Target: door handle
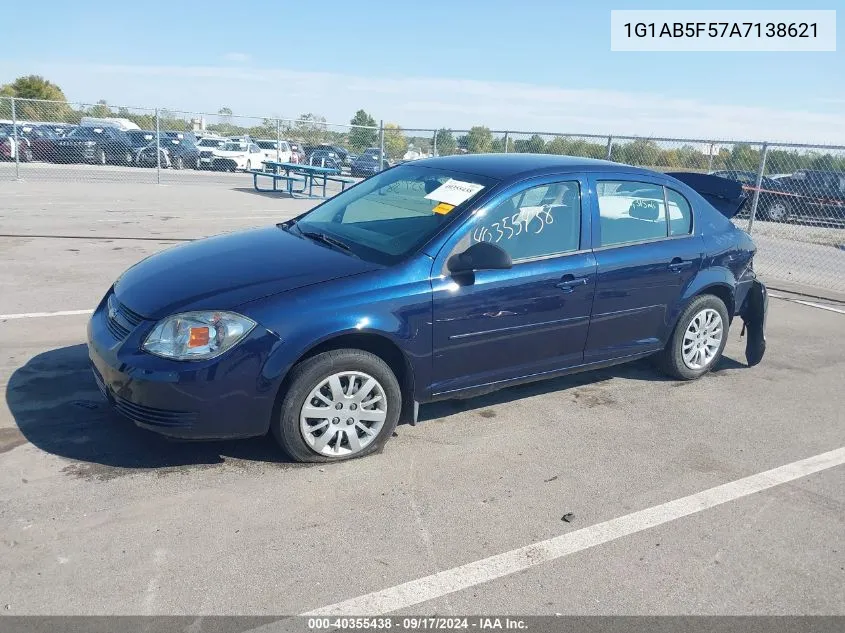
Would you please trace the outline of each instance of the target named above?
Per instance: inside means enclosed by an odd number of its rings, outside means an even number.
[[[573,275],[567,274],[555,285],[565,292],[570,293],[574,291],[576,287],[587,284],[588,282],[586,277],[575,278]]]
[[[679,272],[683,269],[690,268],[694,263],[690,260],[685,261],[677,257],[672,260],[668,266],[669,269],[674,272]]]

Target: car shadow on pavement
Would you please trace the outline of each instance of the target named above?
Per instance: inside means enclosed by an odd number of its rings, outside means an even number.
[[[650,358],[640,360],[601,369],[523,384],[467,399],[460,400],[456,399],[439,401],[420,407],[419,420],[421,422],[447,417],[458,412],[485,409],[501,404],[529,397],[570,390],[574,391],[576,399],[582,400],[588,407],[613,402],[610,392],[604,395],[601,384],[614,378],[653,382],[664,382],[682,385],[687,383],[673,379],[660,373]],[[703,378],[718,376],[720,372],[730,369],[746,368],[746,365],[726,356],[722,356],[717,366]],[[481,412],[484,417],[495,415],[495,412]]]
[[[97,388],[90,367],[86,345],[79,344],[47,351],[34,357],[12,374],[6,389],[6,401],[23,437],[8,445],[10,449],[27,441],[44,451],[68,459],[106,467],[106,470],[81,470],[75,474],[114,477],[118,469],[136,470],[159,469],[222,464],[228,461],[257,462],[285,467],[304,466],[290,461],[271,437],[226,441],[184,442],[171,440],[139,428],[115,412]],[[444,418],[466,410],[484,409],[503,403],[557,391],[582,390],[585,404],[601,403],[601,383],[616,377],[631,380],[678,382],[659,374],[647,359],[624,365],[521,385],[465,400],[447,400],[424,405],[420,409],[420,421]],[[712,375],[727,369],[741,368],[745,365],[724,356]]]
[[[270,436],[234,441],[184,442],[171,440],[139,428],[115,412],[97,388],[90,367],[86,345],[79,344],[47,351],[34,357],[12,374],[6,389],[7,405],[25,439],[42,450],[65,458],[107,466],[132,469],[159,469],[183,466],[221,464],[230,459],[292,465]]]

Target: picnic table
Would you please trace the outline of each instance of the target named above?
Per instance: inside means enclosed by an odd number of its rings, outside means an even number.
[[[264,170],[250,170],[254,179],[254,186],[257,191],[274,192],[284,191],[293,197],[320,198],[327,198],[326,189],[328,182],[339,182],[343,191],[347,185],[354,183],[354,179],[343,177],[338,169],[307,164],[272,161],[263,161]],[[258,177],[267,177],[273,179],[273,189],[260,188],[258,184]],[[315,185],[322,188],[322,195],[314,195]],[[278,189],[278,182],[286,183],[284,189]],[[297,189],[294,184],[300,185]]]

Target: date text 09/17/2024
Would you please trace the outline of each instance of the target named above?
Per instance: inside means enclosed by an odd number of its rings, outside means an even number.
[[[460,616],[452,617],[422,616],[418,617],[408,616],[397,618],[386,616],[376,617],[312,617],[308,619],[307,628],[314,631],[325,630],[389,630],[414,631],[437,630],[497,630],[528,631],[528,622],[523,618],[483,616],[471,617]]]

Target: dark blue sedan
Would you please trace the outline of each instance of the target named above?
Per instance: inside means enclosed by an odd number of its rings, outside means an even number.
[[[695,174],[668,175],[609,162],[547,155],[514,154],[443,157],[402,164],[375,175],[300,216],[273,226],[194,241],[149,257],[126,271],[102,299],[88,325],[90,357],[98,384],[116,409],[142,427],[179,438],[228,438],[261,435],[270,430],[295,461],[331,461],[370,454],[386,442],[400,419],[415,421],[419,404],[440,399],[462,398],[524,382],[588,370],[655,355],[660,368],[678,380],[696,379],[714,367],[722,354],[733,318],[741,317],[747,330],[746,356],[750,366],[761,360],[765,347],[766,291],[753,272],[754,243],[728,219],[745,203],[740,184],[725,179]]]

